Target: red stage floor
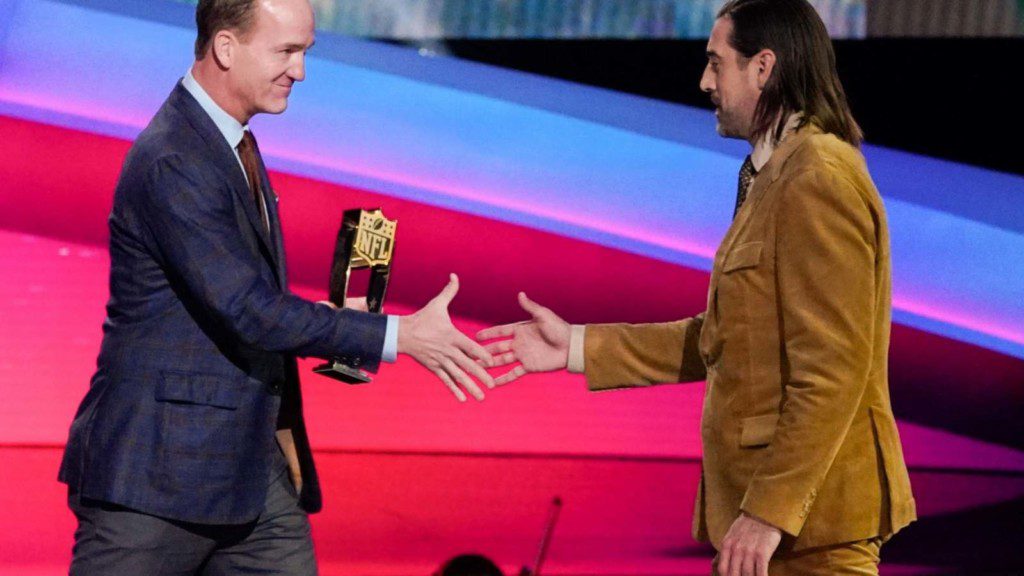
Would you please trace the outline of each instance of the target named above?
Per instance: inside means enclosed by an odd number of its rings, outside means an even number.
[[[314,536],[323,575],[405,576],[428,575],[448,556],[473,550],[495,559],[509,575],[533,560],[552,496],[561,495],[564,504],[544,572],[562,575],[663,575],[708,574],[711,551],[689,538],[689,521],[699,468],[695,462],[678,461],[374,453],[321,452],[317,454],[327,498],[324,512],[313,517]],[[64,504],[65,488],[54,481],[60,454],[59,448],[0,447],[5,472],[0,478],[0,574],[35,576],[66,574],[75,521]],[[1020,478],[940,473],[914,473],[921,513],[926,519],[952,513],[948,502],[966,491],[991,494],[994,501],[1024,497],[1024,482]],[[901,560],[884,564],[883,574],[959,574],[958,569]],[[913,527],[904,536],[912,540]]]

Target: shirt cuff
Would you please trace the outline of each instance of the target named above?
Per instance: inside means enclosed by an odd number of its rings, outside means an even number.
[[[585,325],[571,325],[570,341],[567,368],[568,372],[577,374],[584,373],[585,369],[584,347],[585,331]]]
[[[395,315],[388,315],[383,348],[381,356],[382,361],[390,363],[396,362],[397,354],[399,321],[399,317]]]

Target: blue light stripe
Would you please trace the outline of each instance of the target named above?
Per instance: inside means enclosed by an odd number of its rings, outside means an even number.
[[[272,168],[525,225],[707,271],[711,254],[728,226],[736,170],[746,146],[714,136],[712,115],[703,111],[447,58],[423,58],[406,49],[347,39],[319,38],[325,53],[308,59],[308,81],[295,88],[287,118],[259,117],[253,123]],[[887,205],[893,242],[895,319],[908,325],[1024,358],[1024,178],[868,146],[864,152]],[[149,18],[123,14],[74,2],[0,0],[5,19],[0,26],[0,113],[128,139],[136,135],[190,63],[193,32],[174,15]],[[145,3],[157,14],[168,3],[155,0]]]

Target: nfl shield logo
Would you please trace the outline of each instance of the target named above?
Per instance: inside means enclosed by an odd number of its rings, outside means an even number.
[[[362,211],[353,248],[354,255],[360,259],[362,265],[371,266],[387,265],[391,259],[393,251],[396,226],[396,221],[386,219],[380,209],[372,211]]]

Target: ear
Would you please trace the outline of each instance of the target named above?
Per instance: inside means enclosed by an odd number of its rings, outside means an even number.
[[[237,44],[237,39],[233,33],[227,30],[220,30],[213,38],[211,50],[216,61],[219,66],[224,69],[230,69],[236,56]]]
[[[776,62],[776,55],[771,49],[763,49],[752,57],[752,64],[756,67],[757,81],[758,88],[763,90],[771,76]]]

